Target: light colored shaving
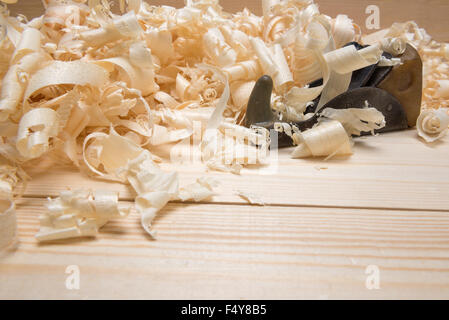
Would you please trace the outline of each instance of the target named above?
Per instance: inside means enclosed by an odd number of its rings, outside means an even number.
[[[36,235],[36,239],[41,242],[82,237],[95,237],[99,229],[112,219],[126,217],[129,212],[129,208],[119,208],[118,197],[117,193],[109,191],[102,191],[98,190],[94,192],[79,190],[74,191],[63,191],[57,199],[48,199],[47,207],[48,212],[40,216],[40,230]]]
[[[434,142],[442,138],[446,135],[449,130],[449,108],[441,108],[437,110],[432,110],[430,109],[422,111],[417,121],[417,128],[419,136],[423,138],[427,142]]]
[[[299,144],[293,152],[292,154],[292,158],[323,157],[338,155],[348,155],[352,154],[352,143],[344,128],[339,121],[332,121],[324,122],[311,129],[308,130],[302,133],[297,133]]]
[[[381,112],[374,108],[364,108],[360,109],[356,108],[343,109],[341,110],[330,108],[325,108],[321,114],[322,117],[338,121],[342,124],[346,131],[350,135],[354,135],[359,136],[363,132],[370,132],[374,135],[374,130],[382,129],[386,124],[384,116]]]

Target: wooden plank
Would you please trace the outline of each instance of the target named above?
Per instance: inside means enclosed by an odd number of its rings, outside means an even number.
[[[357,140],[352,157],[327,161],[320,159],[289,159],[290,149],[280,151],[277,171],[270,175],[263,175],[259,169],[245,169],[240,176],[226,173],[211,172],[207,173],[204,165],[163,165],[165,170],[179,170],[181,185],[190,183],[200,176],[208,175],[216,178],[221,183],[213,202],[236,203],[246,203],[236,194],[236,190],[252,193],[269,205],[319,206],[410,209],[435,210],[449,210],[449,149],[445,141],[429,146],[419,140],[415,130],[364,138]],[[33,179],[27,187],[26,196],[38,197],[54,196],[68,187],[77,188],[110,189],[118,191],[122,200],[132,200],[135,196],[134,192],[127,186],[93,180],[80,173],[74,168],[52,168],[39,174],[30,173]]]
[[[17,251],[4,257],[0,266],[0,299],[18,298],[97,299],[133,298],[142,299],[288,299],[311,298],[317,299],[364,298],[430,298],[441,299],[449,297],[449,213],[387,210],[365,210],[314,208],[258,207],[223,205],[191,205],[171,204],[160,213],[153,225],[158,232],[158,241],[151,241],[140,227],[138,215],[134,215],[123,221],[114,221],[107,225],[96,240],[71,240],[49,245],[37,245],[34,236],[38,228],[38,215],[43,212],[44,199],[23,199],[18,207],[19,236],[20,241]],[[80,290],[72,291],[65,289],[66,269],[70,264],[80,267],[81,283]],[[365,285],[367,277],[366,268],[371,265],[378,266],[380,273],[380,290],[368,290]]]
[[[395,22],[404,22],[410,20],[414,20],[438,41],[449,41],[449,19],[447,19],[447,12],[449,12],[449,2],[445,0],[434,0],[430,2],[427,0],[360,0],[345,0],[344,2],[331,0],[317,0],[316,2],[319,6],[322,13],[334,17],[339,14],[346,14],[353,19],[362,29],[365,34],[374,31],[366,29],[366,20],[368,16],[365,12],[368,5],[377,5],[380,10],[380,28],[386,28]],[[11,10],[12,14],[22,13],[29,17],[34,17],[43,14],[43,8],[40,0],[25,0],[20,0],[17,4],[8,6]],[[236,12],[241,10],[246,7],[250,9],[257,14],[261,14],[261,0],[248,0],[244,1],[232,0],[220,1],[224,9],[230,12]],[[152,0],[148,2],[154,5],[169,5],[177,7],[182,7],[185,1],[179,0]]]
[[[303,298],[326,299],[350,298],[367,299],[393,298],[406,299],[449,299],[449,149],[446,144],[448,140],[429,146],[418,140],[414,130],[358,140],[352,157],[348,159],[318,160],[294,160],[289,158],[289,149],[279,153],[278,171],[271,175],[263,175],[255,169],[244,170],[241,176],[219,173],[207,173],[203,166],[167,164],[162,167],[167,170],[179,170],[182,184],[193,182],[197,177],[210,174],[222,182],[217,195],[212,202],[200,204],[170,203],[157,217],[154,226],[158,233],[158,241],[151,241],[140,226],[138,216],[134,215],[123,221],[114,221],[107,225],[97,239],[71,240],[48,245],[38,245],[33,237],[39,227],[38,216],[44,209],[44,197],[52,196],[69,186],[73,188],[105,188],[119,191],[123,200],[132,200],[135,195],[127,186],[91,180],[73,168],[49,168],[44,172],[31,171],[33,179],[18,206],[19,245],[16,251],[0,257],[0,299],[25,298],[91,299],[95,298],[222,299],[296,299]],[[348,0],[343,3],[328,0],[320,0],[321,11],[332,16],[344,12],[363,26],[365,17],[364,10],[368,4],[378,4],[381,10],[381,26],[386,27],[393,22],[414,19],[437,39],[449,40],[449,25],[445,16],[449,3],[441,0],[429,1],[384,1]],[[81,272],[81,289],[73,292],[65,288],[67,265],[78,265]],[[11,7],[13,14],[19,12],[33,17],[42,13],[39,0],[28,0]],[[365,285],[367,279],[366,268],[371,265],[380,269],[380,290],[368,290]],[[221,2],[227,11],[235,11],[246,5],[260,13],[259,0],[240,2],[231,0]],[[234,193],[236,189],[252,193],[268,204],[264,207],[250,206]],[[180,5],[181,1],[151,1],[156,4]]]

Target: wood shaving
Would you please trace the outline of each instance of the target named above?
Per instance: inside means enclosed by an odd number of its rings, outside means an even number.
[[[333,36],[336,49],[339,48],[348,43],[356,39],[356,30],[357,26],[353,22],[347,15],[338,15],[334,21],[332,26],[333,28]]]
[[[292,158],[322,157],[340,155],[350,155],[353,153],[352,148],[352,142],[349,137],[342,124],[339,121],[333,120],[320,123],[320,124],[313,128],[301,133],[295,133],[296,139],[298,145],[292,153]]]
[[[319,103],[316,110],[318,111],[328,102],[337,96],[347,91],[349,87],[353,71],[363,68],[376,63],[380,60],[382,52],[379,45],[373,45],[357,51],[354,46],[350,46],[331,51],[325,54],[324,58],[327,63],[329,68],[331,71],[327,82],[324,86]]]
[[[419,136],[423,138],[426,142],[431,143],[443,138],[447,134],[449,130],[449,108],[439,108],[441,109],[433,110],[430,109],[422,111],[417,121],[417,128]]]
[[[266,204],[259,196],[252,193],[247,192],[240,190],[235,190],[235,194],[237,195],[249,203],[249,204],[254,205],[261,206],[265,206]]]
[[[40,216],[40,230],[35,236],[39,242],[82,237],[95,237],[99,229],[112,219],[126,217],[129,212],[129,208],[119,208],[118,199],[118,194],[110,191],[102,191],[98,190],[94,192],[79,190],[74,191],[63,191],[57,199],[48,199],[47,207],[48,212]]]
[[[19,124],[16,147],[22,156],[28,159],[34,159],[39,157],[48,151],[50,142],[50,139],[56,137],[59,133],[60,126],[59,123],[59,116],[55,110],[48,108],[37,108],[26,113],[21,119]]]
[[[374,135],[374,130],[383,128],[386,124],[383,114],[374,108],[364,108],[360,109],[354,108],[340,110],[331,108],[326,108],[321,114],[317,126],[304,132],[300,132],[298,128],[293,125],[285,123],[275,123],[274,128],[277,132],[284,133],[292,139],[293,144],[297,145],[291,156],[295,158],[320,157],[328,157],[327,160],[336,155],[348,155],[352,154],[352,146],[354,143],[350,137],[353,135],[359,136],[362,132],[372,132]]]
[[[214,189],[219,185],[218,181],[212,178],[208,177],[198,178],[195,183],[180,188],[178,197],[181,201],[185,201],[192,200],[198,202],[211,199],[214,195]]]
[[[374,108],[365,108],[359,109],[357,108],[341,109],[326,108],[321,114],[322,117],[339,121],[343,126],[348,134],[353,135],[360,136],[362,132],[371,132],[374,136],[374,131],[385,127],[386,123],[384,115],[381,112]]]

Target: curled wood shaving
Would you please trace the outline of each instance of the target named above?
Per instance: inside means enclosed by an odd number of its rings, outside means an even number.
[[[60,128],[59,121],[59,115],[53,109],[47,108],[38,108],[30,111],[21,118],[18,129],[17,142],[16,147],[23,157],[30,159],[34,159],[39,157],[49,150],[50,139],[55,137],[58,135]]]
[[[284,92],[286,87],[293,82],[293,75],[292,75],[286,60],[284,52],[280,44],[275,44],[272,48],[268,48],[262,39],[252,37],[250,40],[254,51],[255,51],[264,72],[272,77],[274,82],[275,86],[280,93]]]
[[[216,61],[219,66],[223,67],[235,64],[237,57],[237,53],[227,44],[223,35],[218,28],[211,28],[206,33],[203,38],[203,42],[205,49],[206,53],[212,61]]]
[[[197,202],[213,197],[213,188],[216,187],[216,182],[208,178],[201,178],[195,183],[185,187],[179,188],[178,176],[176,172],[168,173],[161,170],[153,161],[151,155],[147,152],[142,152],[138,157],[128,163],[127,167],[124,169],[126,177],[139,196],[135,199],[135,206],[141,216],[141,224],[148,234],[154,237],[157,235],[151,228],[151,223],[155,217],[158,211],[162,209],[170,200],[183,200],[181,201],[193,200]]]
[[[48,199],[47,207],[48,212],[40,216],[40,223],[41,227],[39,231],[35,236],[39,242],[49,241],[82,237],[95,237],[99,229],[112,219],[126,217],[129,212],[129,208],[119,208],[118,199],[118,194],[110,191],[102,191],[98,190],[94,192],[81,190],[61,192],[59,197],[55,199]]]
[[[135,206],[141,217],[141,222],[143,227],[150,235],[155,236],[155,233],[151,229],[151,223],[158,211],[164,207],[171,200],[175,200],[180,199],[184,201],[192,199],[199,201],[209,198],[213,195],[212,189],[216,185],[206,178],[198,180],[197,183],[180,189],[178,175],[176,172],[165,172],[158,167],[149,151],[142,148],[129,139],[121,136],[111,129],[109,134],[99,133],[94,133],[86,137],[84,145],[85,161],[90,170],[106,179],[125,182],[129,183],[134,189],[138,195],[135,200]],[[107,172],[102,172],[97,169],[100,165]]]
[[[295,82],[302,86],[304,86],[318,79],[322,78],[322,67],[319,60],[318,61],[318,56],[320,53],[313,49],[307,47],[307,40],[298,33],[297,37],[297,41],[295,42],[293,59],[292,63],[294,72],[294,78]]]
[[[350,18],[346,15],[338,15],[334,21],[332,27],[334,43],[336,48],[340,48],[344,45],[356,39],[356,33],[355,26]]]
[[[391,54],[395,56],[401,55],[405,51],[406,47],[406,43],[405,39],[395,37],[397,38],[385,38],[380,42],[383,50],[384,51]]]
[[[22,34],[19,42],[16,48],[11,61],[12,65],[6,74],[2,82],[0,106],[0,121],[6,121],[8,117],[16,113],[28,83],[31,74],[35,72],[48,58],[41,52],[40,43],[41,35],[39,31],[33,28],[27,28]]]
[[[28,103],[29,98],[38,91],[50,86],[61,85],[90,85],[94,87],[101,87],[106,84],[108,77],[106,70],[91,63],[80,61],[67,62],[61,61],[54,61],[46,67],[39,70],[31,77],[24,96],[24,104]]]
[[[381,57],[382,51],[378,45],[373,45],[358,51],[354,46],[344,47],[327,53],[323,56],[328,64],[331,71],[328,81],[325,85],[316,111],[319,111],[326,103],[342,93],[348,90],[352,76],[352,72],[370,65],[377,63]]]
[[[218,130],[209,132],[209,143],[203,151],[203,157],[207,157],[207,165],[210,169],[239,174],[244,165],[252,165],[263,164],[268,155],[269,141],[269,131],[261,127],[259,130],[246,128],[231,124],[224,123]]]
[[[325,58],[326,62],[330,65],[331,69],[335,71],[340,74],[344,74],[349,73],[355,70],[361,69],[367,66],[374,64],[378,62],[382,53],[380,46],[374,45],[360,50],[356,50],[355,46],[349,46],[332,51],[325,54]]]
[[[354,135],[358,136],[363,132],[371,132],[383,128],[386,124],[383,114],[376,109],[367,107],[362,109],[353,108],[340,110],[339,109],[327,108],[321,112],[321,116],[318,123],[315,127],[304,132],[300,132],[296,126],[285,123],[275,123],[274,127],[277,132],[284,133],[291,138],[294,144],[298,146],[292,153],[292,158],[320,157],[327,156],[328,158],[337,155],[347,155],[352,154],[352,148],[353,142],[349,136]]]
[[[128,165],[124,169],[127,179],[138,195],[135,201],[135,206],[141,216],[141,224],[147,233],[154,237],[155,235],[151,229],[151,222],[155,217],[157,212],[161,209],[171,200],[175,199],[179,191],[179,186],[178,177],[176,172],[170,173],[163,172],[154,162],[149,152],[144,151],[134,159],[128,162]]]
[[[255,79],[262,74],[261,68],[258,62],[253,60],[249,60],[247,61],[243,61],[236,64],[232,66],[223,68],[223,69],[227,74],[231,82],[232,81],[237,81],[243,79],[248,80]]]
[[[296,140],[298,145],[292,154],[292,158],[323,157],[339,155],[348,155],[352,154],[352,142],[341,123],[338,121],[333,120],[331,121],[322,122],[315,127],[302,133],[295,133]]]
[[[386,124],[384,115],[381,112],[374,108],[367,108],[359,109],[357,108],[341,109],[326,108],[326,109],[322,111],[321,116],[325,118],[339,121],[343,126],[349,135],[354,135],[359,136],[363,132],[370,132],[374,135],[374,130],[382,129]]]
[[[129,161],[134,159],[140,155],[144,150],[127,138],[121,136],[111,127],[109,135],[101,132],[96,132],[89,135],[85,138],[83,146],[83,152],[84,162],[91,171],[99,176],[113,180],[121,180],[117,173],[118,170],[126,166]],[[98,168],[100,165],[104,168],[104,172],[99,171]],[[93,142],[89,144],[92,139]]]
[[[433,110],[430,109],[422,111],[417,121],[417,129],[419,136],[423,138],[428,143],[436,141],[444,137],[448,133],[449,129],[449,117],[448,108],[439,108],[441,109]]]

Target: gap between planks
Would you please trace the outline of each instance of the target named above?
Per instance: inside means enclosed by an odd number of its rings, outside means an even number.
[[[402,208],[374,207],[341,206],[312,205],[291,204],[267,203],[263,205],[259,205],[255,204],[240,202],[228,202],[206,201],[201,201],[197,202],[193,201],[170,201],[169,204],[182,205],[200,205],[223,206],[233,206],[262,208],[265,207],[292,208],[312,208],[335,209],[365,210],[374,211],[383,211],[406,212],[420,212],[424,211],[438,213],[448,213],[449,215],[449,210],[430,209]],[[27,195],[22,197],[22,199],[39,200],[44,200],[52,196],[32,195]],[[130,205],[134,203],[134,199],[121,199],[120,197],[119,201],[122,202],[129,203]]]
[[[184,205],[172,203],[163,209],[154,222],[154,227],[158,232],[158,241],[150,241],[140,226],[138,215],[134,213],[124,220],[114,220],[106,225],[95,240],[64,241],[39,246],[33,238],[39,227],[38,215],[44,211],[44,199],[24,199],[18,206],[19,246],[17,252],[5,258],[0,265],[0,298],[22,297],[35,298],[75,298],[64,286],[67,275],[64,271],[68,265],[78,265],[82,273],[82,288],[76,292],[76,298],[198,298],[269,299],[318,298],[322,296],[330,298],[449,298],[448,276],[449,272],[449,214],[436,212],[403,212],[387,210],[370,211],[349,209],[277,207],[224,206],[218,210],[216,204],[202,205]],[[377,265],[381,271],[381,290],[376,292],[365,289],[367,265]],[[42,292],[43,287],[50,289]]]

